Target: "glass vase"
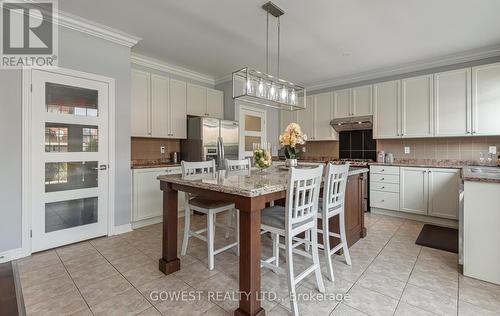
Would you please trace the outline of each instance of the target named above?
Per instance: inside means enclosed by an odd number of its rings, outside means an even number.
[[[271,144],[268,142],[264,142],[262,143],[254,143],[253,146],[253,158],[254,166],[258,168],[262,171],[267,168],[271,166],[272,162],[271,148]]]

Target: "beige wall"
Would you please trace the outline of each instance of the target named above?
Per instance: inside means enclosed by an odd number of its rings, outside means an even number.
[[[377,140],[377,151],[383,150],[387,153],[389,152],[394,154],[395,158],[424,159],[443,159],[466,160],[478,161],[481,151],[487,158],[488,150],[488,146],[493,146],[500,147],[500,137],[469,137],[447,138],[419,139]],[[404,154],[404,146],[410,146],[410,154]]]

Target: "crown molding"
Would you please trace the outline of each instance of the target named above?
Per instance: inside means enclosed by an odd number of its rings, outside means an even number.
[[[443,56],[411,63],[403,64],[398,66],[392,67],[381,68],[373,71],[363,72],[357,74],[339,77],[330,80],[317,82],[306,86],[306,89],[311,91],[360,82],[398,75],[440,67],[449,66],[456,64],[468,62],[494,57],[500,56],[500,45],[471,50],[465,52]]]
[[[59,10],[58,13],[58,25],[64,27],[106,40],[115,43],[128,47],[134,47],[141,39],[141,38],[112,28],[63,11]]]
[[[137,65],[161,71],[167,72],[171,74],[180,76],[200,82],[212,85],[215,85],[215,78],[211,76],[194,71],[177,65],[172,64],[142,55],[135,53],[131,53],[131,63]]]
[[[56,25],[70,29],[109,41],[121,45],[128,47],[134,47],[141,39],[141,38],[104,25],[84,18],[61,10],[60,11],[56,5],[55,9],[56,17]],[[23,1],[34,6],[38,4],[32,0],[25,0]],[[40,11],[45,11],[44,9],[40,7]]]
[[[225,75],[221,77],[216,78],[215,81],[215,85],[216,85],[227,82],[232,80],[232,73]]]

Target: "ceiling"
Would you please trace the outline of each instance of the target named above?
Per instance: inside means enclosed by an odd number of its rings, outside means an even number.
[[[500,1],[496,0],[348,0],[274,0],[286,13],[281,19],[281,77],[310,86],[323,82],[358,74],[399,67],[416,62],[424,62],[483,48],[500,48]],[[61,0],[58,5],[62,10],[142,38],[141,42],[133,48],[134,52],[180,66],[217,78],[222,77],[241,67],[249,66],[265,70],[265,28],[266,14],[260,7],[266,0],[84,0]],[[275,73],[276,45],[275,19],[271,19],[271,71]]]

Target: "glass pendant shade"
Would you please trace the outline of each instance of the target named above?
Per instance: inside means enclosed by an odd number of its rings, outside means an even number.
[[[290,111],[301,110],[306,108],[305,99],[306,93],[306,89],[298,85],[247,67],[232,73],[233,93],[233,99],[238,99],[247,102]]]

